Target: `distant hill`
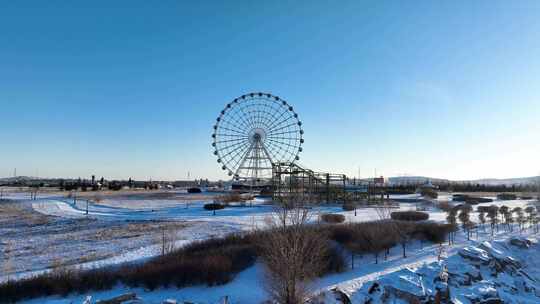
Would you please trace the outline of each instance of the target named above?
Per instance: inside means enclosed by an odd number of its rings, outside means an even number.
[[[465,180],[450,180],[446,179],[436,178],[421,176],[402,176],[398,177],[391,177],[387,179],[390,184],[421,184],[430,181],[435,184],[440,183],[466,183],[486,185],[494,186],[505,185],[509,186],[514,185],[521,185],[534,184],[540,182],[540,176],[529,177],[525,177],[502,179],[487,179]]]
[[[513,178],[505,179],[482,179],[470,181],[473,183],[492,185],[496,186],[497,185],[520,185],[534,184],[540,182],[540,176],[536,176],[532,177]]]
[[[0,178],[0,182],[7,182],[22,181],[26,181],[39,180],[40,178],[25,176],[19,176],[15,177],[10,177]]]
[[[435,178],[422,176],[401,176],[399,177],[389,177],[387,181],[391,184],[423,184],[429,181],[433,183],[445,183],[452,182],[446,179]]]

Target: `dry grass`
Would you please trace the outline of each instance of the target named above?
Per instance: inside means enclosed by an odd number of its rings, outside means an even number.
[[[19,203],[2,201],[0,204],[0,226],[7,226],[15,224],[17,222],[22,221],[28,224],[33,225],[41,225],[49,223],[52,219],[52,217],[35,212],[31,209],[25,208]]]

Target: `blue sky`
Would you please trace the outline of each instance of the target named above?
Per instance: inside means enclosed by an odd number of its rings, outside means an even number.
[[[294,105],[304,125],[306,143],[300,163],[316,170],[340,172],[350,175],[372,176],[375,171],[388,176],[404,174],[433,176],[457,179],[540,175],[540,1],[303,1],[86,1],[3,1],[0,7],[0,176],[11,176],[15,166],[20,175],[79,177],[94,174],[111,178],[164,179],[184,179],[190,170],[192,177],[225,178],[212,155],[210,134],[215,117],[227,102],[247,92],[270,92],[287,100]]]

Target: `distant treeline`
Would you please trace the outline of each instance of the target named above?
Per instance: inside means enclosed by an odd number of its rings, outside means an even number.
[[[539,187],[540,186],[533,184],[523,184],[507,186],[508,185],[491,185],[468,183],[445,183],[437,185],[440,191],[466,192],[537,192]]]
[[[506,186],[508,185],[491,185],[468,183],[433,183],[437,190],[447,192],[447,191],[460,192],[495,192],[499,193],[510,192],[539,192],[539,186],[534,184],[525,184]],[[416,191],[422,184],[415,185],[411,184],[412,185],[397,185],[371,188],[370,191],[373,194],[380,194],[381,192],[387,194],[411,194],[416,192]]]
[[[0,182],[0,186],[21,187],[50,188],[57,188],[68,191],[77,190],[85,191],[105,189],[114,190],[119,190],[123,188],[133,188],[156,189],[166,186],[179,187],[192,187],[201,186],[205,187],[212,186],[221,186],[222,182],[212,182],[207,179],[199,179],[187,181],[139,181],[130,179],[126,180],[107,180],[102,177],[99,179],[43,179],[15,178],[8,181],[4,181]]]

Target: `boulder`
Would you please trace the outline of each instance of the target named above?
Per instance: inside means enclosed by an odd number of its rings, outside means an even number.
[[[333,288],[333,289],[325,291],[320,293],[316,296],[312,298],[307,302],[310,304],[351,304],[351,301],[348,295],[339,289],[337,288]]]
[[[527,249],[531,246],[532,242],[529,239],[521,237],[512,237],[509,242],[510,244],[520,248]]]
[[[121,304],[130,301],[138,300],[135,293],[125,293],[127,294],[120,295],[107,300],[99,300],[95,303],[98,304]]]
[[[475,262],[484,265],[488,265],[490,261],[490,257],[486,251],[477,247],[472,246],[468,246],[459,250],[458,253],[460,256],[473,262]]]
[[[381,298],[383,303],[394,303],[393,299],[399,299],[404,301],[410,304],[420,304],[424,303],[427,297],[425,296],[419,296],[413,293],[404,290],[398,289],[392,286],[384,286],[384,292]]]

